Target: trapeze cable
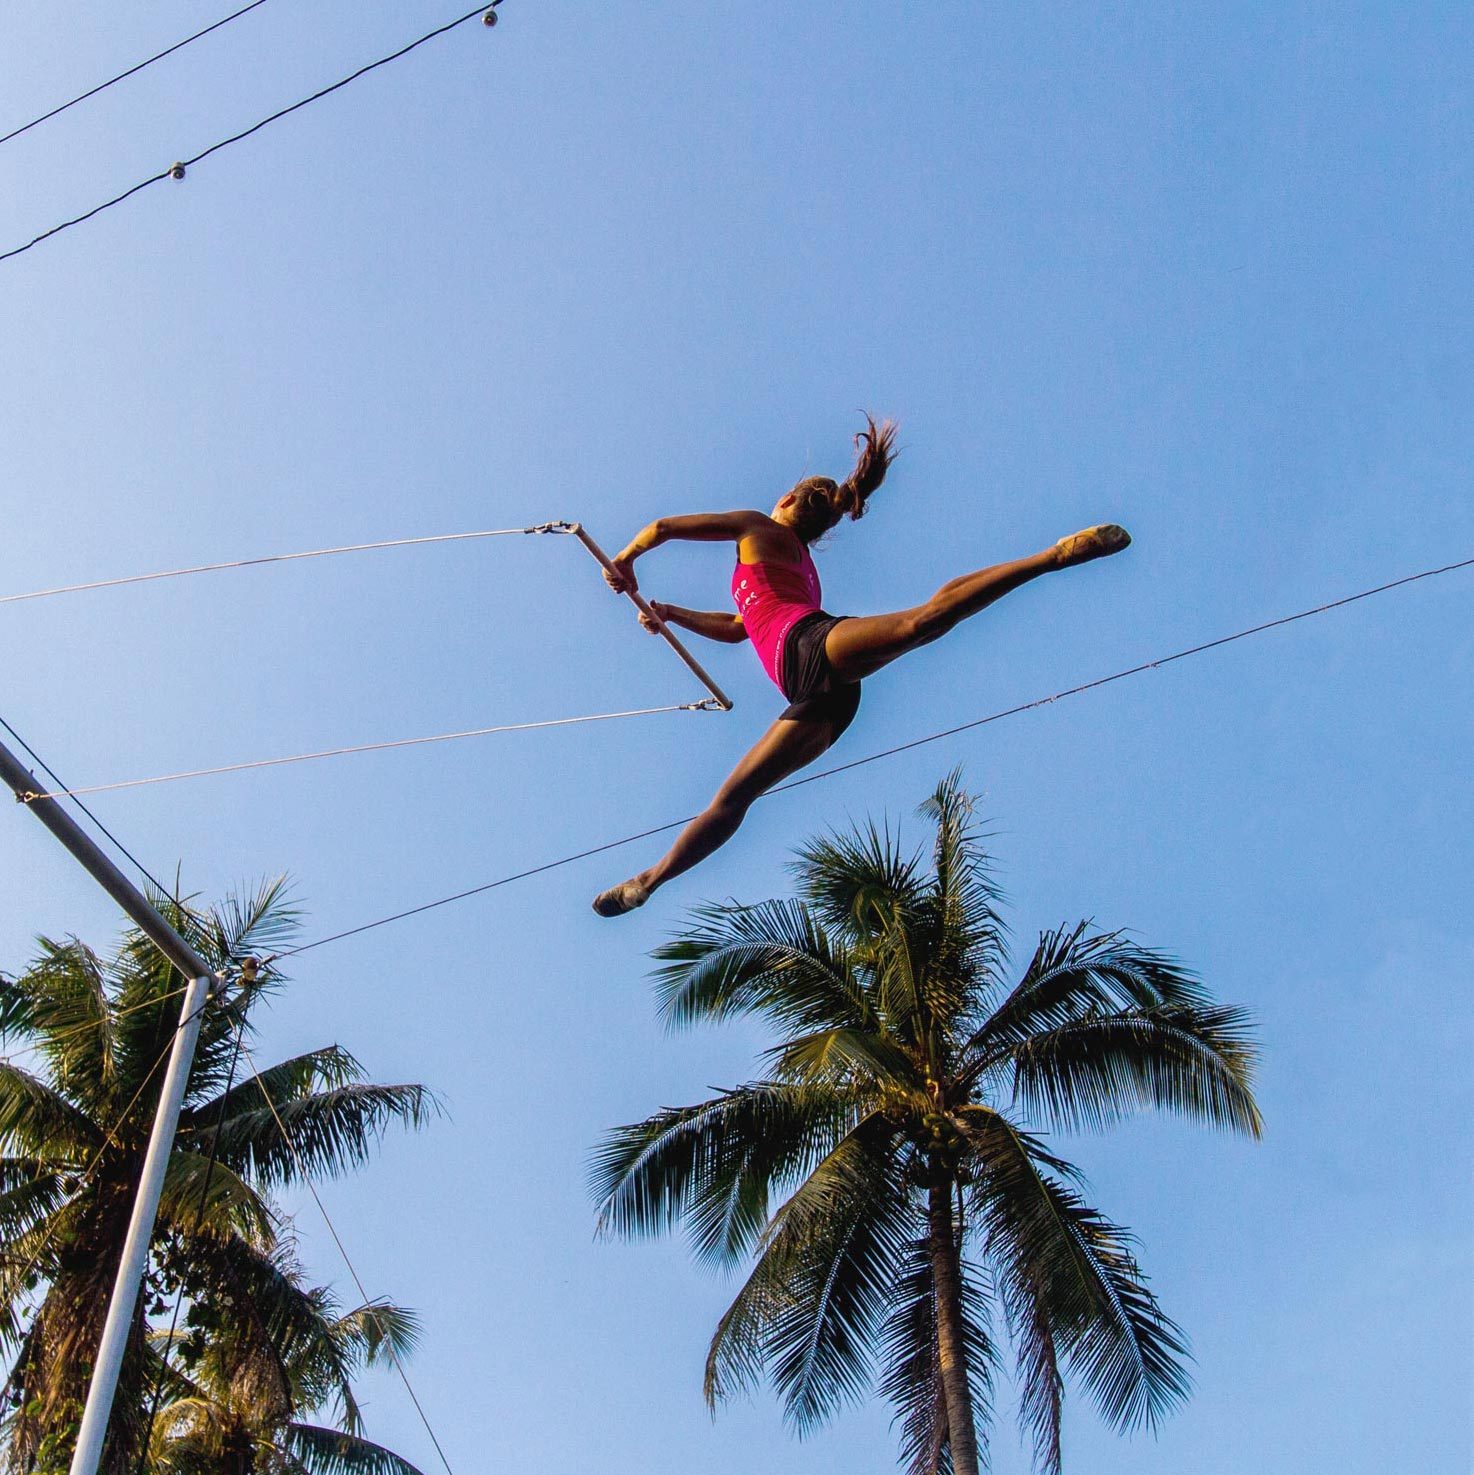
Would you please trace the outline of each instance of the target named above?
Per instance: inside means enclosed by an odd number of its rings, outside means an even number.
[[[248,4],[171,45],[116,75],[0,136],[0,146],[102,92],[243,16],[262,5],[267,0],[251,0]]]
[[[54,236],[91,219],[165,179],[184,180],[188,168],[221,150],[241,141],[273,123],[327,96],[379,68],[404,57],[429,41],[458,28],[479,15],[488,27],[496,23],[496,7],[502,0],[490,0],[490,8],[478,7],[424,34],[396,51],[363,66],[352,73],[310,95],[273,113],[254,124],[148,177],[81,214],[59,223],[24,243],[0,254],[0,262],[19,256]]]
[[[374,550],[521,535],[559,534],[573,536],[608,574],[615,574],[614,563],[580,523],[555,520],[529,526],[387,540],[190,566],[177,569],[88,582],[30,592],[0,596],[0,605],[240,568]],[[709,692],[720,710],[731,711],[733,702],[689,650],[636,589],[624,588],[624,594]]]
[[[571,532],[567,524],[545,523],[526,527],[468,531],[456,533],[384,540],[202,564],[0,596],[0,605],[15,603],[242,568],[412,546],[477,540],[506,536]]]
[[[357,1269],[347,1251],[342,1238],[327,1210],[304,1160],[299,1147],[268,1088],[253,1054],[242,1036],[241,1047],[262,1096],[297,1166],[301,1180],[307,1188],[367,1309],[371,1312],[374,1304]],[[455,1475],[443,1448],[402,1363],[390,1340],[385,1338],[385,1349],[448,1475]]]
[[[98,830],[161,896],[167,896],[170,892],[137,857],[99,818],[81,799],[73,798],[72,802],[81,813],[87,817]],[[66,788],[65,782],[59,775],[11,725],[4,717],[0,715],[0,725],[59,789]]]
[[[710,698],[695,702],[495,726],[343,747],[248,761],[44,793],[28,793],[21,802],[28,803],[137,788],[192,779],[287,765],[330,758],[461,740],[503,733],[536,730],[669,713],[719,710],[714,700]]]

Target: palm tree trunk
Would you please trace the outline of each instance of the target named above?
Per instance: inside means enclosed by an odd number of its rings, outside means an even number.
[[[965,1354],[961,1293],[960,1252],[956,1237],[952,1209],[952,1184],[933,1185],[929,1191],[929,1248],[933,1277],[939,1365],[947,1411],[949,1439],[954,1475],[979,1475],[978,1450]]]

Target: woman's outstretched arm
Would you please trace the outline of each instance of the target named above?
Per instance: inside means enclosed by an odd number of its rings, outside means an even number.
[[[635,559],[663,543],[674,540],[709,541],[737,541],[772,522],[765,514],[749,510],[721,513],[703,513],[660,518],[644,527],[613,560],[617,574],[605,573],[606,581],[618,592],[631,592],[639,587],[632,568]]]
[[[652,600],[651,607],[661,620],[712,640],[724,643],[740,643],[746,640],[746,631],[740,616],[732,613],[699,611]],[[660,633],[655,624],[642,613],[639,618],[642,627],[654,635]]]

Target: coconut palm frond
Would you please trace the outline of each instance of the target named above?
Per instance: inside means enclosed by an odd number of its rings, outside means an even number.
[[[231,1120],[243,1113],[254,1113],[264,1108],[266,1095],[275,1103],[283,1103],[367,1080],[367,1073],[356,1058],[336,1044],[298,1055],[263,1069],[208,1100],[193,1104],[180,1115],[180,1134],[209,1149],[215,1123]]]
[[[894,917],[908,915],[920,902],[926,887],[918,853],[903,854],[898,835],[892,835],[888,822],[879,827],[872,821],[851,833],[833,831],[801,845],[790,867],[798,880],[801,897],[823,926],[855,943],[863,940]]]
[[[91,1118],[51,1085],[13,1063],[0,1062],[0,1150],[22,1154],[44,1156],[66,1162],[78,1161],[101,1144],[102,1136]]]
[[[314,1425],[293,1422],[287,1429],[279,1442],[311,1475],[424,1475],[420,1469],[402,1457],[361,1437]]]
[[[1093,1015],[1166,1006],[1207,1008],[1214,1002],[1198,979],[1167,954],[1139,946],[1117,932],[1091,933],[1087,922],[1043,933],[1021,980],[978,1031],[973,1041],[974,1048],[990,1053],[1026,1039],[1039,1032]]]
[[[31,995],[27,1030],[59,1090],[73,1098],[101,1092],[117,1079],[116,1033],[104,966],[96,953],[75,937],[59,942],[43,937],[36,940],[41,952],[18,983]]]
[[[850,1134],[813,1172],[770,1227],[752,1272],[718,1325],[708,1351],[704,1390],[710,1407],[757,1384],[768,1372],[785,1399],[789,1419],[805,1432],[842,1401],[858,1396],[869,1380],[868,1332],[884,1310],[885,1287],[892,1282],[903,1231],[898,1223],[900,1194],[890,1182],[879,1206],[863,1189],[883,1170],[867,1150],[864,1137],[876,1135],[873,1121]]]
[[[0,1267],[9,1260],[17,1243],[61,1208],[76,1188],[77,1173],[39,1159],[11,1158],[0,1162]]]
[[[276,1218],[269,1203],[228,1165],[200,1153],[175,1150],[167,1162],[159,1207],[159,1222],[189,1234],[204,1233],[222,1237],[236,1232],[261,1249],[269,1249],[276,1231]]]
[[[694,1249],[703,1260],[729,1264],[751,1249],[767,1224],[770,1195],[775,1186],[792,1179],[823,1158],[855,1126],[863,1107],[852,1095],[787,1083],[762,1083],[737,1088],[699,1105],[666,1110],[608,1135],[592,1158],[589,1183],[599,1204],[600,1231],[634,1236],[657,1233],[687,1219]]]
[[[1248,1019],[1242,1010],[1224,1007],[1165,1005],[1153,1008],[1086,1017],[1040,1033],[1013,1046],[1002,1061],[1006,1071],[1011,1071],[1015,1100],[1032,1118],[1065,1130],[1098,1130],[1134,1112],[1149,1109],[1174,1112],[1257,1138],[1263,1124],[1251,1089],[1255,1052]]]
[[[1162,1312],[1133,1257],[1130,1235],[1086,1204],[1077,1192],[1055,1176],[1031,1153],[1029,1140],[998,1115],[978,1129],[977,1175],[968,1197],[980,1222],[1015,1334],[1037,1383],[1048,1383],[1045,1353],[1055,1358],[1055,1379],[1061,1356],[1091,1392],[1104,1418],[1121,1429],[1150,1426],[1185,1397],[1190,1383],[1183,1363],[1187,1348],[1181,1332]]]
[[[673,1028],[752,1013],[762,1014],[783,1025],[809,1029],[850,1025],[863,1028],[873,1021],[873,1011],[854,975],[854,960],[802,904],[773,900],[754,907],[697,909],[695,926],[655,950],[653,956],[663,964],[654,974],[662,1014]]]
[[[290,899],[290,881],[286,875],[263,880],[251,895],[235,893],[200,916],[200,926],[209,943],[207,956],[218,965],[231,964],[238,965],[248,956],[264,957],[288,947],[299,933],[303,914],[301,907]]]
[[[201,1145],[219,1140],[218,1159],[269,1188],[299,1182],[304,1173],[313,1178],[332,1178],[366,1163],[385,1132],[396,1123],[419,1128],[440,1108],[432,1095],[424,1086],[354,1084],[268,1103],[264,1098],[255,1110],[244,1105],[220,1124],[198,1134]],[[252,1079],[248,1085],[261,1092]]]
[[[763,1058],[776,1078],[798,1084],[825,1085],[862,1090],[924,1094],[924,1081],[912,1056],[885,1037],[872,1032],[846,1028],[832,1028],[794,1038],[764,1052]]]
[[[345,1313],[332,1326],[332,1336],[359,1357],[366,1367],[406,1359],[413,1354],[420,1337],[420,1321],[413,1311],[382,1300],[376,1300]]]
[[[893,1156],[894,1128],[882,1118],[872,1117],[861,1123],[812,1173],[773,1218],[763,1252],[781,1266],[789,1295],[776,1307],[766,1329],[764,1349],[774,1386],[784,1400],[786,1417],[801,1433],[811,1430],[844,1403],[860,1398],[869,1386],[873,1370],[873,1338],[889,1303],[915,1223],[907,1189]]]
[[[0,1041],[9,1041],[17,1037],[27,1037],[34,1031],[33,1014],[36,1003],[36,993],[21,982],[4,974],[0,974]]]
[[[1002,912],[1005,895],[994,878],[993,862],[981,843],[986,837],[974,823],[976,800],[962,788],[961,770],[953,770],[918,810],[935,824],[932,893],[938,903],[938,932],[945,949],[940,959],[944,974],[949,970],[992,978],[1008,960],[1008,928]]]

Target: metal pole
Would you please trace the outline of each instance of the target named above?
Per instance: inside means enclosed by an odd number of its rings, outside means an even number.
[[[0,742],[0,777],[33,814],[44,824],[188,980],[211,974],[211,966],[170,927],[159,913],[55,800],[39,797],[46,789],[4,744]]]
[[[120,1371],[131,1330],[162,1189],[209,992],[215,981],[210,975],[192,979],[186,991],[181,1019],[177,1028],[119,1266],[70,1469],[70,1475],[95,1475],[100,1462]]]
[[[672,631],[637,590],[624,590],[626,594],[639,610],[653,621],[660,634],[711,694],[723,711],[731,711],[733,703]],[[617,573],[612,562],[601,548],[577,522],[567,527],[607,572]]]
[[[210,965],[173,929],[143,895],[54,800],[42,797],[37,780],[5,745],[0,742],[0,777],[119,905],[128,916],[189,981],[124,1246],[71,1466],[71,1475],[95,1475],[102,1453],[118,1377],[137,1301],[160,1196],[209,991],[216,981]]]

